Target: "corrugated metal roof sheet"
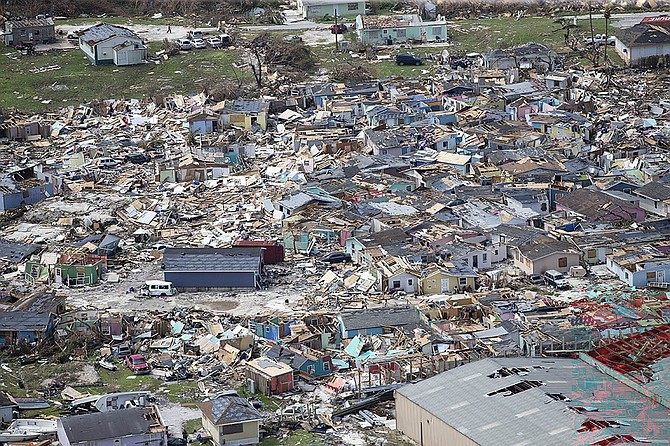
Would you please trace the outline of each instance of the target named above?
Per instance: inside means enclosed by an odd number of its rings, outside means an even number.
[[[397,389],[397,393],[404,396],[481,445],[588,445],[618,434],[631,435],[637,438],[670,439],[670,427],[666,421],[670,411],[580,360],[568,359],[495,358],[483,360],[465,365],[423,381]],[[588,418],[599,420],[618,421],[626,424],[618,427],[607,427],[593,431],[577,432]],[[509,396],[509,391],[495,392],[524,381],[541,381],[542,385]],[[598,411],[578,413],[568,407],[590,408]],[[569,399],[565,401],[557,400],[547,394],[561,395]],[[518,369],[518,373],[499,372],[503,369]]]

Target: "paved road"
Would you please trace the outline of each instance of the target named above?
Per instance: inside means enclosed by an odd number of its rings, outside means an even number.
[[[668,13],[655,12],[647,12],[645,13],[631,13],[613,14],[611,17],[611,25],[617,28],[626,28],[631,27],[640,22],[644,17],[662,15]],[[589,18],[588,14],[576,16],[578,20],[588,20]],[[593,19],[600,19],[604,18],[603,14],[593,14]]]

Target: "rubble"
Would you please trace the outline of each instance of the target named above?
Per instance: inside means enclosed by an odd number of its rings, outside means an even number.
[[[245,424],[258,439],[263,433],[280,437],[298,429],[316,433],[324,444],[384,444],[396,431],[397,391],[437,375],[456,376],[465,364],[513,363],[506,357],[549,362],[567,357],[626,375],[619,379],[664,404],[662,362],[669,353],[657,343],[666,338],[670,260],[668,125],[667,76],[661,72],[560,67],[560,57],[539,43],[446,62],[430,80],[392,79],[346,83],[303,83],[276,90],[276,96],[215,102],[203,94],[101,100],[38,116],[11,116],[0,123],[0,284],[0,333],[2,386],[16,410],[50,407],[75,424],[127,406],[145,414],[146,428],[183,437],[182,427],[203,415],[204,425],[185,437],[204,439],[220,434],[209,425]],[[134,374],[134,360],[146,363],[147,375]],[[40,380],[41,369],[66,369]],[[503,367],[490,376],[491,380],[510,377]]]

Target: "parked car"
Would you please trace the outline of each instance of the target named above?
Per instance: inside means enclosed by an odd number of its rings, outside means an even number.
[[[192,43],[193,43],[193,47],[196,49],[204,49],[207,47],[207,43],[202,39],[194,39]]]
[[[135,164],[142,164],[151,161],[151,157],[148,154],[140,152],[135,153],[129,154],[124,157],[124,162],[129,162]]]
[[[538,274],[531,274],[526,277],[526,281],[532,285],[544,285],[545,283],[544,279],[543,279],[542,275]]]
[[[220,34],[219,37],[221,40],[221,45],[224,46],[228,46],[233,44],[232,39],[230,35],[226,34]]]
[[[118,161],[112,158],[106,157],[102,157],[104,158],[98,158],[95,162],[95,163],[98,167],[105,168],[111,168],[116,167],[119,163]]]
[[[193,49],[193,43],[188,39],[177,39],[175,43],[180,50],[188,50]]]
[[[121,344],[117,347],[116,352],[119,358],[125,358],[131,355],[133,353],[128,345],[128,344],[123,343],[125,344]]]
[[[201,41],[204,37],[203,31],[194,29],[195,30],[189,30],[187,34],[187,37],[191,40],[201,39]]]
[[[221,48],[222,46],[222,41],[220,37],[211,37],[206,40],[207,45],[211,47],[212,48]]]
[[[150,370],[145,358],[142,354],[133,354],[135,355],[130,355],[126,357],[125,361],[130,370],[136,374],[146,374],[150,372]]]
[[[342,263],[351,261],[351,257],[348,253],[340,252],[332,252],[322,257],[321,260],[328,263]]]
[[[345,24],[333,24],[330,28],[331,34],[343,34],[347,32],[348,28]]]
[[[77,40],[79,39],[79,35],[77,31],[69,31],[67,34],[66,38],[69,40]]]
[[[281,409],[277,409],[276,414],[282,417],[287,418],[301,418],[304,413],[306,413],[306,406],[297,404]]]
[[[560,289],[566,289],[570,287],[570,285],[568,281],[563,274],[558,271],[554,270],[549,270],[544,273],[544,279],[547,285]]]
[[[418,66],[423,65],[423,60],[419,57],[415,55],[411,54],[398,54],[395,58],[396,64],[401,66],[406,65],[413,65]]]
[[[295,35],[288,35],[290,36],[285,36],[283,39],[284,41],[292,43],[302,42],[303,40],[301,36]]]

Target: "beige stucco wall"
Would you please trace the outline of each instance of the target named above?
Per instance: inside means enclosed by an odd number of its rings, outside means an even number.
[[[418,444],[423,444],[423,446],[478,446],[478,444],[461,433],[412,402],[405,397],[396,393],[396,407],[397,429],[408,436]]]
[[[580,253],[557,253],[532,261],[523,256],[516,248],[513,252],[514,262],[515,266],[523,271],[527,274],[542,274],[548,270],[553,269],[564,273],[568,273],[571,266],[578,266],[580,263]],[[559,267],[558,260],[563,257],[567,257],[567,267]]]
[[[474,289],[475,285],[475,277],[470,277],[466,278],[466,285],[459,285],[459,281],[457,277],[452,277],[438,272],[437,274],[431,275],[425,278],[421,279],[421,287],[423,294],[429,295],[434,294],[438,294],[453,293],[455,287],[458,286],[462,288],[469,286]],[[448,279],[449,281],[448,290],[443,292],[441,289],[441,283],[442,279]]]
[[[225,436],[222,434],[223,426],[214,426],[207,417],[203,413],[202,420],[203,428],[211,435],[215,444],[221,444],[221,440],[225,439],[227,443],[245,439],[252,439],[253,442],[245,443],[243,444],[254,444],[258,443],[260,422],[257,420],[243,423],[243,432],[232,434],[226,434]]]

